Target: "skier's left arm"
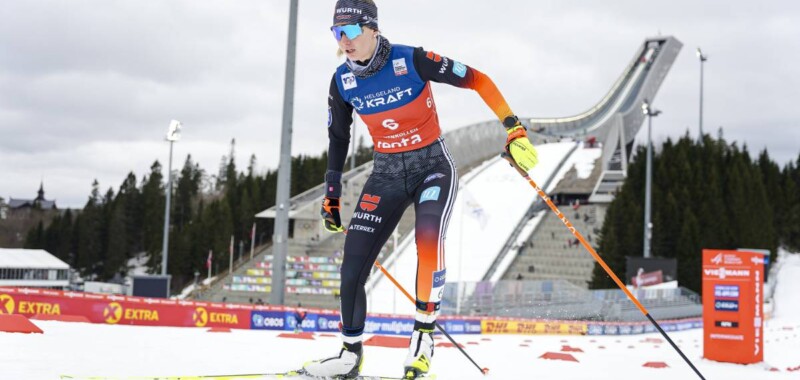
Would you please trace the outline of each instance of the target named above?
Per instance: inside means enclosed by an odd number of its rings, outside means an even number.
[[[528,139],[525,127],[520,122],[493,81],[485,74],[469,66],[449,58],[417,47],[414,52],[414,67],[422,80],[449,84],[457,87],[473,89],[478,93],[487,105],[493,111],[504,126],[508,135],[505,147],[506,151],[511,155],[518,166],[527,171],[534,167],[538,162],[537,152]]]

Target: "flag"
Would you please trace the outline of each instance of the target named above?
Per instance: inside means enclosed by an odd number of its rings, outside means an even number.
[[[212,264],[213,251],[211,250],[209,250],[209,254],[206,263],[206,268],[210,269]]]
[[[465,212],[477,220],[480,225],[481,229],[485,228],[488,222],[489,216],[484,209],[466,188],[462,188],[461,195],[464,200]]]

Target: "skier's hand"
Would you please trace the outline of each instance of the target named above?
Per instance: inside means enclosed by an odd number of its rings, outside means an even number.
[[[321,212],[321,215],[323,219],[325,229],[330,232],[335,233],[344,231],[341,221],[340,214],[340,209],[339,198],[328,197],[326,196],[323,200]]]
[[[505,147],[505,150],[519,167],[526,172],[530,170],[537,165],[538,161],[537,151],[530,142],[527,136],[526,129],[519,121],[516,116],[510,116],[505,119],[503,123],[506,129],[508,135]]]

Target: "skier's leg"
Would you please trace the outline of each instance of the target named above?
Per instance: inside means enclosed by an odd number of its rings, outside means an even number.
[[[416,283],[416,307],[415,324],[410,343],[409,352],[404,364],[407,372],[411,371],[417,374],[428,372],[433,354],[433,332],[440,305],[446,277],[444,247],[446,232],[456,195],[458,184],[455,168],[450,159],[430,171],[417,189],[415,200],[416,222],[416,241],[418,253],[418,265]]]
[[[315,376],[336,376],[353,377],[358,375],[362,361],[362,336],[366,319],[367,301],[364,287],[379,252],[397,225],[404,211],[412,202],[405,192],[404,179],[398,176],[373,175],[368,180],[356,205],[353,216],[347,229],[341,275],[340,293],[343,347],[338,356],[308,363],[304,367],[306,371]]]

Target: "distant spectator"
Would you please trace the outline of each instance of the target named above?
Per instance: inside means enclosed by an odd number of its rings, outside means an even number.
[[[264,303],[262,299],[260,298],[258,298],[256,302],[256,305],[264,305]]]
[[[551,231],[551,238],[555,240],[555,232],[553,231]]]
[[[516,280],[523,280],[523,275],[520,273],[518,273],[516,277]]]
[[[294,332],[297,333],[302,332],[302,323],[306,317],[307,313],[300,307],[302,307],[301,303],[298,303],[298,308],[296,309],[294,317],[296,322]]]
[[[252,297],[250,298],[249,299],[249,303],[252,304],[254,303],[254,301]]]
[[[529,265],[528,270],[529,273],[534,273],[535,271],[535,269],[534,265]]]

